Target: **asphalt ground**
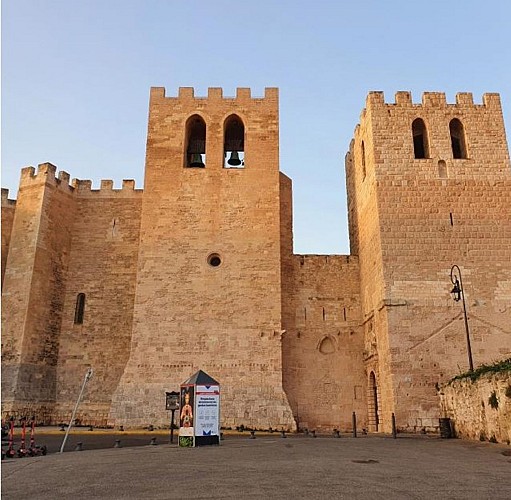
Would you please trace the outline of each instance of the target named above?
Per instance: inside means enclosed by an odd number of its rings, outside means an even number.
[[[328,499],[511,499],[511,447],[503,445],[426,437],[399,435],[396,440],[390,437],[364,436],[356,439],[345,436],[341,438],[292,436],[284,439],[275,434],[250,439],[246,436],[226,436],[221,445],[181,450],[176,445],[164,444],[94,450],[85,446],[83,452],[55,453],[42,457],[8,459],[2,462],[2,499],[49,499],[62,498],[85,499],[168,499],[189,498],[218,499],[287,498]],[[134,437],[143,441],[149,432]],[[103,439],[112,439],[115,435],[104,433]]]

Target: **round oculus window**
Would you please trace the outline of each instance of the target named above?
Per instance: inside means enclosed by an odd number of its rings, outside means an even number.
[[[216,253],[212,253],[214,254],[210,254],[207,259],[208,264],[213,267],[217,267],[221,265],[222,262],[221,257]]]

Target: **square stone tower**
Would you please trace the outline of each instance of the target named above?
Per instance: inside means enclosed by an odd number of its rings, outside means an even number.
[[[178,97],[166,97],[163,87],[151,90],[144,189],[130,358],[113,399],[110,419],[112,423],[134,426],[169,422],[164,403],[165,391],[175,389],[195,371],[202,369],[219,381],[222,387],[222,425],[295,428],[294,420],[282,386],[281,270],[278,117],[278,90],[266,89],[264,98],[252,98],[249,89],[238,89],[236,98],[224,98],[221,89],[210,88],[207,98],[196,98],[192,88],[181,88]]]
[[[511,348],[511,170],[499,95],[485,93],[482,104],[474,104],[471,93],[458,93],[455,104],[447,104],[444,93],[424,93],[421,104],[412,103],[410,92],[397,92],[395,103],[385,103],[382,92],[370,92],[346,160],[351,247],[360,260],[362,311],[365,334],[364,360],[368,385],[369,429],[390,431],[392,411],[396,416],[398,427],[414,430],[433,428],[438,422],[439,411],[436,385],[468,369],[466,338],[461,305],[451,299],[450,269],[455,263],[462,271],[475,366],[509,356]]]

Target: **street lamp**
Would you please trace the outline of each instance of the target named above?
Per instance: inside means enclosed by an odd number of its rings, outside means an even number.
[[[458,301],[462,300],[466,335],[467,349],[468,353],[469,365],[469,371],[473,372],[473,363],[469,329],[463,285],[462,280],[461,270],[457,265],[453,265],[451,269],[450,275],[452,284],[454,285],[451,291],[454,300]]]

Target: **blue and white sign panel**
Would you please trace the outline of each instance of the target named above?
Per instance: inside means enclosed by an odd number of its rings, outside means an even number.
[[[195,436],[220,436],[220,389],[218,385],[211,386],[203,385],[197,385],[195,395]]]

